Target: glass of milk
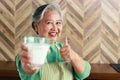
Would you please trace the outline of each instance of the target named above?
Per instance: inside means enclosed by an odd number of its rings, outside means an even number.
[[[28,52],[31,54],[32,58],[32,65],[30,66],[40,66],[44,64],[45,62],[45,61],[47,54],[48,51],[50,46],[49,44],[49,40],[50,39],[46,38],[41,37],[43,38],[37,37],[24,37],[24,42],[27,48],[28,48]]]

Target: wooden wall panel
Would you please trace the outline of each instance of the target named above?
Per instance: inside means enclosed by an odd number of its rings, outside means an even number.
[[[14,27],[15,16],[14,11],[15,13],[15,8],[14,4],[15,6],[14,0],[0,0],[0,60],[14,60],[14,55],[15,57],[14,53],[15,55],[14,51],[15,53],[15,25]]]
[[[15,48],[15,52],[16,50],[15,54],[19,53],[20,49],[20,45],[23,40],[23,37],[26,36],[32,35],[31,31],[32,33],[33,31],[31,27],[31,23],[32,13],[32,0],[15,0],[15,9],[16,7],[15,12],[15,24],[14,22],[15,26],[15,31],[16,29],[15,36],[15,45],[16,43]]]
[[[88,1],[84,1],[84,20],[83,24],[84,32],[83,38],[84,36],[84,44],[83,48],[84,48],[83,50],[84,58],[88,60],[92,63],[99,63],[100,61],[101,52],[100,48],[101,38],[101,31],[100,33],[101,29],[101,25],[100,27],[101,23],[101,11],[102,13],[101,4],[101,0],[93,0],[92,2],[89,0]]]
[[[35,9],[39,6],[46,3],[56,3],[60,4],[60,6],[65,13],[66,17],[66,23],[64,27],[63,33],[59,40],[63,42],[64,37],[68,35],[69,43],[76,52],[85,59],[91,62],[92,63],[117,63],[117,62],[120,57],[120,1],[118,0],[68,0],[0,0],[0,60],[14,60],[15,57],[18,52],[20,52],[20,48],[19,48],[24,36],[33,35],[37,36],[36,35],[34,31],[32,30],[31,25],[31,21],[32,15]]]
[[[84,9],[83,10],[84,6],[83,8],[83,3],[80,1],[77,2],[76,0],[76,2],[72,0],[67,0],[67,7],[66,18],[67,22],[66,29],[66,34],[68,37],[70,45],[72,45],[74,50],[79,53],[79,55],[83,56],[82,55],[83,45],[83,36],[84,32],[83,25]],[[73,5],[75,6],[72,6]]]
[[[101,22],[101,38],[102,36],[101,45],[101,55],[102,53],[101,57],[101,61],[102,63],[107,62],[107,63],[111,62],[112,63],[116,62],[117,64],[119,46],[118,45],[120,44],[119,41],[119,30],[120,32],[119,28],[120,24],[119,26],[119,7],[118,0],[102,0],[101,7],[102,5],[102,9]]]

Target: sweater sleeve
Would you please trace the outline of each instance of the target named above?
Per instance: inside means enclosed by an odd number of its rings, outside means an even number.
[[[84,74],[78,74],[78,73],[74,71],[73,74],[74,72],[74,76],[75,80],[84,80],[86,78],[90,75],[91,67],[89,63],[89,62],[86,61],[86,68],[84,72],[82,73]]]
[[[41,80],[41,76],[42,70],[41,69],[36,73],[31,75],[26,73],[23,69],[22,66],[20,59],[20,55],[19,53],[16,57],[16,64],[17,70],[19,74],[19,76],[21,79],[22,80]]]

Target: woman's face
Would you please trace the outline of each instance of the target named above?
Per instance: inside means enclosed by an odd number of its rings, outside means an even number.
[[[60,14],[59,15],[58,11],[54,10],[50,10],[50,11],[45,12],[44,16],[38,25],[38,30],[37,28],[38,32],[38,35],[41,37],[46,37],[50,39],[52,41],[50,42],[55,42],[58,36],[60,36],[62,32],[63,27],[62,22],[62,20]]]

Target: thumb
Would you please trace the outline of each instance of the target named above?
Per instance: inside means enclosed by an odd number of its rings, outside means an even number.
[[[67,46],[68,44],[68,42],[67,35],[64,40],[64,46]]]

